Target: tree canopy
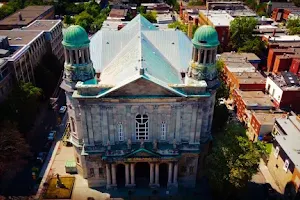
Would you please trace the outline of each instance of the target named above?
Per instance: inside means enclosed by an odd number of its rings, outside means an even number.
[[[5,121],[7,122],[2,122],[0,126],[0,152],[1,150],[0,159],[0,180],[7,179],[14,176],[16,172],[18,172],[26,163],[28,159],[31,155],[29,146],[26,142],[22,135],[17,129],[15,124]]]
[[[201,0],[198,0],[196,1],[189,1],[188,6],[201,6],[206,4]]]
[[[188,25],[178,21],[175,21],[175,22],[168,24],[168,28],[176,28],[180,30],[186,34],[187,34],[188,30]],[[193,36],[196,30],[197,30],[198,26],[194,25],[193,24],[193,30],[192,32]]]
[[[265,152],[265,148],[263,146],[260,142],[254,143],[251,142],[246,135],[246,129],[239,124],[235,123],[228,123],[224,130],[224,134],[216,136],[215,141],[211,154],[207,157],[206,162],[206,172],[209,179],[210,184],[214,190],[214,194],[220,194],[225,200],[234,190],[244,188],[248,182],[257,171],[261,155],[261,153]]]
[[[254,53],[258,55],[263,55],[265,50],[266,50],[266,46],[264,42],[258,37],[253,36],[252,34],[253,30],[257,24],[257,20],[255,18],[247,17],[239,17],[230,22],[230,43],[234,51],[235,50],[241,52],[249,52]]]
[[[288,29],[288,33],[291,35],[293,35],[300,34],[300,19],[298,18],[294,18],[296,19],[289,19],[287,22],[286,28]]]

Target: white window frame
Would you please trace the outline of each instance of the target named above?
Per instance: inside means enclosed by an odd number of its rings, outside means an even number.
[[[276,146],[274,153],[274,155],[277,159],[279,154],[280,149],[279,146]]]
[[[119,122],[117,126],[118,135],[119,141],[124,141],[124,137],[123,126],[122,122]]]
[[[283,166],[284,171],[287,172],[289,168],[289,164],[290,164],[288,159],[286,159]]]
[[[166,140],[166,132],[167,134],[166,127],[167,129],[165,121],[162,121],[161,126],[161,140]]]
[[[136,136],[136,140],[140,140],[142,139],[146,140],[149,140],[149,119],[148,115],[144,114],[138,114],[135,119]]]

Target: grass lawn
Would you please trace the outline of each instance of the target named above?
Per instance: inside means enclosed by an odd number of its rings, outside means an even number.
[[[62,177],[60,178],[62,182],[66,187],[67,188],[56,188],[57,178],[54,178],[50,179],[48,188],[44,196],[44,199],[69,199],[71,198],[73,186],[75,181],[75,177]]]
[[[266,150],[267,154],[270,154],[272,150],[272,145],[274,144],[270,143],[266,143]]]

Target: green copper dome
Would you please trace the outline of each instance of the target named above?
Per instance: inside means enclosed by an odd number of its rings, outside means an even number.
[[[85,29],[78,25],[72,25],[66,29],[63,33],[63,40],[62,44],[67,47],[74,48],[79,48],[84,47],[89,45],[90,41],[86,32]]]
[[[212,26],[204,25],[197,29],[192,40],[192,42],[197,48],[204,47],[210,48],[211,47],[215,47],[219,45],[218,34],[215,29]]]

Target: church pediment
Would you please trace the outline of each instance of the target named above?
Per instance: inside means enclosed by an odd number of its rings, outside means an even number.
[[[156,153],[143,148],[141,148],[139,149],[134,151],[125,156],[127,158],[132,158],[136,157],[141,158],[147,158],[160,157],[160,155]]]
[[[162,96],[173,97],[180,96],[174,89],[165,87],[165,86],[159,84],[147,79],[143,77],[139,78],[121,86],[117,88],[105,95],[107,97],[122,97],[126,96],[131,97],[129,96],[140,97],[151,97]]]

